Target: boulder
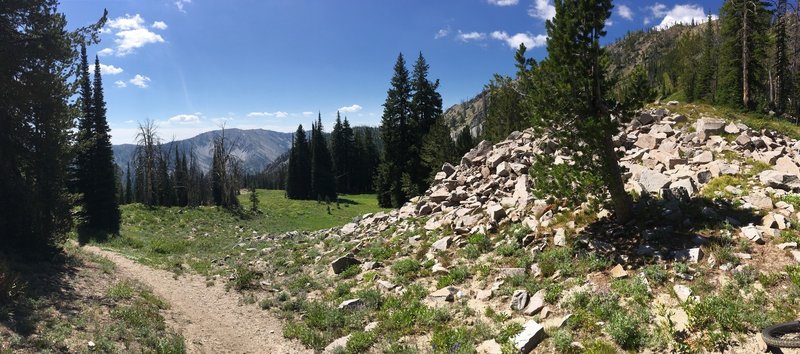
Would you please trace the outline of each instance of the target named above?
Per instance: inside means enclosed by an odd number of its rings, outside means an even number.
[[[450,245],[451,241],[451,239],[448,235],[434,242],[431,246],[431,248],[437,251],[443,251],[447,250]]]
[[[712,152],[707,150],[692,158],[691,161],[692,164],[704,164],[712,162],[714,160]]]
[[[517,311],[523,310],[528,303],[529,298],[529,294],[524,290],[515,290],[512,296],[511,303],[511,309]]]
[[[718,134],[723,132],[726,124],[724,120],[712,118],[705,117],[700,119],[696,123],[696,132],[701,133]]]
[[[778,171],[783,172],[794,175],[800,175],[800,169],[794,162],[791,158],[785,156],[779,158],[775,161],[775,165],[774,169]]]
[[[428,296],[434,300],[441,300],[449,302],[453,302],[456,295],[459,291],[456,287],[448,286],[435,291]]]
[[[344,256],[335,260],[330,264],[335,274],[339,274],[343,272],[350,267],[354,265],[360,265],[361,263],[360,261],[350,256]]]
[[[325,348],[323,352],[325,354],[331,354],[337,352],[337,349],[341,350],[346,348],[350,337],[350,335],[349,335],[342,337],[335,340],[327,346]]]
[[[703,252],[701,248],[690,248],[692,249],[677,250],[673,252],[673,257],[676,261],[680,261],[690,263],[697,263],[701,260],[703,256]]]
[[[564,228],[559,228],[554,231],[556,231],[553,240],[553,242],[555,246],[566,246],[566,237]]]
[[[545,337],[544,327],[533,320],[530,320],[523,325],[523,330],[511,339],[514,345],[514,346],[520,353],[525,354],[530,353]]]
[[[748,203],[757,209],[770,211],[774,208],[772,199],[768,196],[759,193],[756,193],[745,196],[743,199],[746,203]]]
[[[642,168],[639,178],[639,182],[647,193],[660,193],[661,189],[667,186],[670,182],[670,178],[663,174],[647,168]]]
[[[534,315],[540,312],[544,308],[545,304],[545,299],[546,289],[541,289],[535,293],[531,298],[527,306],[522,313],[529,316]]]
[[[800,178],[796,175],[774,170],[767,170],[762,172],[758,176],[759,180],[765,185],[769,187],[790,191],[797,189],[800,189]]]
[[[493,339],[491,339],[483,342],[477,346],[476,350],[477,354],[502,354],[502,346]]]
[[[641,125],[646,125],[651,123],[654,121],[654,117],[650,114],[646,112],[642,112],[637,118],[637,119]]]
[[[623,265],[618,264],[609,271],[610,276],[615,279],[620,278],[626,277],[628,276],[628,272],[621,266]]]
[[[756,227],[751,224],[747,226],[741,228],[742,236],[758,244],[764,244],[765,242],[762,237],[762,232]]]
[[[688,287],[684,285],[678,284],[677,284],[673,286],[673,290],[681,303],[685,302],[690,298],[692,294],[692,290]]]
[[[728,134],[737,134],[741,132],[741,130],[736,124],[730,123],[724,127],[724,132]]]
[[[497,222],[501,221],[506,215],[506,213],[502,206],[498,204],[494,204],[496,205],[489,206],[487,209],[487,213],[489,216],[490,220]]]
[[[445,178],[447,178],[454,174],[455,172],[455,167],[453,166],[449,163],[445,162],[442,167],[441,171],[445,173]]]
[[[343,301],[338,307],[340,309],[353,311],[351,310],[356,310],[364,308],[365,304],[363,300],[359,298],[355,298],[357,299],[351,299]]]
[[[637,140],[634,145],[641,148],[650,150],[654,149],[658,146],[658,142],[655,136],[648,134],[640,134]]]

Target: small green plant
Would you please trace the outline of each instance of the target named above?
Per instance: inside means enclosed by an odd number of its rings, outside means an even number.
[[[414,259],[407,258],[398,261],[392,265],[392,271],[397,275],[401,277],[408,278],[413,278],[416,274],[421,268],[420,262]]]
[[[274,305],[274,301],[271,299],[267,298],[263,298],[259,303],[259,307],[263,310],[267,310],[271,309]]]
[[[127,281],[122,281],[118,282],[108,289],[107,295],[111,298],[115,300],[125,299],[126,300],[133,298],[134,294],[134,289],[132,285]]]
[[[229,281],[226,287],[234,289],[238,291],[247,290],[252,290],[257,288],[256,282],[257,278],[257,274],[253,270],[246,266],[242,265],[237,265],[234,269],[233,279]]]
[[[339,277],[343,279],[347,279],[351,278],[355,276],[361,272],[361,267],[358,265],[353,265],[349,267],[346,270],[339,274]]]
[[[676,273],[681,273],[688,274],[690,269],[689,270],[689,266],[685,263],[681,262],[677,262],[673,264],[673,268]]]
[[[432,351],[434,353],[474,353],[475,349],[472,343],[472,335],[468,329],[463,327],[458,328],[447,328],[434,331],[431,341]]]
[[[468,239],[468,243],[471,245],[475,245],[480,252],[483,253],[490,251],[492,248],[492,243],[490,239],[484,234],[480,233],[476,233],[471,235]]]
[[[655,284],[660,285],[664,283],[668,280],[668,275],[666,271],[659,265],[654,264],[644,267],[643,272],[646,278],[651,282]]]
[[[611,284],[613,289],[619,294],[632,300],[636,303],[642,305],[646,305],[650,299],[650,295],[647,286],[641,278],[635,277],[637,278],[625,279],[620,279],[615,281]]]
[[[755,267],[749,266],[745,266],[740,270],[733,273],[734,278],[738,285],[743,288],[753,283],[757,280],[760,273]]]
[[[578,353],[577,349],[572,347],[571,343],[574,341],[572,334],[567,330],[559,329],[552,335],[553,343],[556,352],[561,353]]]
[[[515,243],[508,243],[501,245],[496,248],[496,252],[501,256],[506,257],[510,257],[514,255],[517,251],[519,248],[517,244]]]
[[[644,307],[641,307],[628,314],[624,311],[617,312],[613,314],[607,328],[608,332],[615,342],[620,345],[623,349],[627,349],[631,350],[640,348],[645,342],[647,337],[646,326],[649,315]]]
[[[346,352],[355,354],[358,353],[364,353],[368,351],[372,346],[376,339],[376,334],[372,332],[357,331],[350,334],[346,347]]]
[[[460,284],[470,277],[469,270],[464,266],[452,268],[448,274],[439,278],[437,282],[437,287],[440,288],[447,286]]]

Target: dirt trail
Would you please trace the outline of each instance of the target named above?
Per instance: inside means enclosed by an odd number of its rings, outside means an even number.
[[[184,336],[188,353],[299,353],[310,352],[298,343],[282,338],[282,322],[254,306],[238,306],[238,296],[227,292],[220,286],[207,287],[204,278],[196,275],[185,275],[175,280],[172,273],[139,264],[119,254],[91,246],[83,246],[88,251],[106,257],[115,263],[120,276],[135,279],[153,288],[154,292],[170,304],[171,308],[165,312],[165,318]]]

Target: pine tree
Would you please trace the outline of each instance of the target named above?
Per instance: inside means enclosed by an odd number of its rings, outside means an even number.
[[[176,194],[175,201],[177,206],[188,206],[188,183],[189,185],[188,169],[186,159],[186,154],[181,155],[178,149],[178,144],[175,144],[175,154],[173,178],[174,189]]]
[[[530,97],[531,114],[536,135],[547,134],[557,145],[573,151],[574,165],[555,165],[552,153],[539,154],[532,167],[536,193],[553,193],[562,198],[585,198],[586,192],[599,196],[605,189],[609,192],[613,203],[616,219],[620,223],[626,223],[632,216],[632,203],[629,195],[625,192],[617,156],[612,138],[619,130],[618,120],[611,120],[612,114],[617,117],[623,116],[609,108],[618,106],[607,101],[610,93],[603,57],[605,53],[599,41],[606,33],[604,29],[606,19],[611,15],[611,0],[554,0],[556,16],[546,22],[548,56],[531,78],[536,84],[536,90]]]
[[[80,103],[80,115],[77,121],[77,130],[75,148],[75,157],[73,177],[73,181],[75,189],[78,194],[80,203],[82,207],[80,215],[80,225],[91,224],[91,217],[89,210],[87,210],[87,204],[93,204],[89,200],[92,196],[94,184],[94,176],[92,172],[92,152],[94,133],[94,121],[93,117],[94,111],[93,105],[94,103],[92,85],[89,72],[89,65],[86,50],[86,46],[82,42],[81,46],[78,83],[79,88],[78,95],[78,99]]]
[[[429,182],[429,177],[433,171],[437,171],[441,166],[431,166],[422,161],[421,156],[425,138],[431,129],[442,117],[442,97],[437,91],[440,81],[433,82],[427,79],[429,67],[421,52],[414,66],[411,84],[413,91],[410,103],[410,113],[409,132],[408,136],[411,140],[406,162],[408,178],[410,184],[405,187],[407,196],[419,195],[426,190]],[[448,149],[447,154],[451,154],[447,141],[442,141],[443,149]],[[450,139],[448,133],[448,142],[453,143]]]
[[[529,120],[523,116],[526,110],[522,108],[523,98],[531,89],[528,73],[536,67],[535,61],[526,59],[525,54],[527,48],[521,43],[515,55],[516,66],[518,71],[516,79],[506,76],[496,74],[491,82],[487,85],[486,89],[489,93],[489,104],[488,112],[484,126],[484,135],[487,140],[496,142],[505,139],[511,132],[524,130],[529,124]]]
[[[337,116],[336,121],[330,136],[331,153],[332,157],[337,190],[345,193],[349,192],[348,186],[349,174],[349,164],[350,160],[348,143],[344,135],[344,128],[340,114],[337,110]]]
[[[476,145],[472,135],[469,127],[464,127],[458,135],[455,143],[456,157],[460,158],[472,149]]]
[[[714,101],[715,86],[714,84],[717,68],[716,35],[714,27],[714,22],[709,14],[703,35],[703,40],[704,46],[697,70],[697,77],[695,91],[697,98],[710,103]]]
[[[312,196],[319,201],[336,201],[337,197],[336,190],[336,185],[330,153],[324,135],[320,112],[316,124],[312,124],[311,151],[311,186]]]
[[[311,155],[309,146],[303,126],[299,125],[297,130],[293,138],[292,147],[290,151],[289,164],[286,183],[286,193],[288,198],[293,199],[311,199]]]
[[[337,185],[337,191],[341,191],[343,193],[354,193],[353,181],[354,179],[356,166],[355,163],[358,159],[355,147],[355,137],[354,132],[349,122],[346,116],[342,124],[341,135],[340,139],[343,146],[338,153],[346,157],[343,170],[344,176],[342,177],[344,182],[340,190]]]
[[[445,125],[443,116],[440,116],[424,138],[420,157],[424,166],[429,173],[426,177],[426,183],[431,183],[436,174],[446,162],[455,163],[458,157],[455,144],[450,134],[450,129]]]
[[[732,107],[750,109],[756,109],[756,99],[763,91],[759,79],[764,74],[767,41],[766,34],[769,28],[769,14],[766,3],[758,0],[727,0],[723,5],[720,11],[720,36],[721,40],[719,81],[717,94],[719,102]]]
[[[130,165],[130,161],[127,165],[126,174],[125,193],[124,200],[125,204],[128,204],[133,203],[133,188],[132,183]]]
[[[383,152],[381,160],[377,168],[377,174],[375,185],[379,205],[383,207],[399,207],[407,201],[408,197],[402,186],[401,176],[406,167],[407,155],[410,145],[410,140],[408,128],[410,112],[411,85],[409,79],[409,74],[402,53],[400,53],[394,67],[394,72],[384,105],[384,109],[380,130],[383,143]]]
[[[772,70],[775,74],[774,93],[772,99],[774,109],[779,113],[784,112],[788,105],[787,101],[791,95],[790,76],[789,68],[790,64],[788,58],[787,35],[786,23],[788,19],[787,14],[787,0],[778,0],[775,16],[775,22],[773,29],[775,36],[775,57]]]
[[[92,113],[93,125],[93,136],[91,149],[92,169],[94,176],[93,180],[94,184],[92,193],[94,196],[90,199],[93,205],[86,205],[91,219],[91,226],[102,232],[115,234],[119,232],[121,216],[117,191],[117,182],[119,178],[116,172],[116,166],[110,136],[110,129],[106,116],[107,112],[102,83],[102,77],[99,59],[96,55],[95,63]]]
[[[57,1],[43,0],[0,2],[0,40],[3,44],[0,50],[0,130],[0,201],[2,208],[0,219],[0,254],[29,258],[38,255],[45,255],[65,239],[72,222],[68,183],[74,185],[77,172],[70,137],[77,114],[69,102],[78,91],[72,83],[74,72],[72,68],[78,63],[77,48],[80,43],[94,43],[99,30],[105,21],[105,15],[96,24],[68,32],[66,17],[58,11]],[[68,174],[69,167],[74,169]]]

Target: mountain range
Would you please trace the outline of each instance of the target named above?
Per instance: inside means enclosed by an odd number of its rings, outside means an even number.
[[[252,129],[248,130],[238,129],[224,129],[226,141],[234,146],[233,152],[242,162],[243,169],[248,172],[262,171],[266,166],[290,149],[292,140],[292,133],[284,133],[261,129]],[[212,162],[213,144],[215,137],[221,136],[223,130],[213,130],[188,139],[163,143],[163,148],[173,154],[177,145],[178,151],[194,151],[199,167],[205,171],[209,170]],[[132,161],[136,150],[136,145],[132,144],[113,145],[115,161],[124,171],[128,163]]]

